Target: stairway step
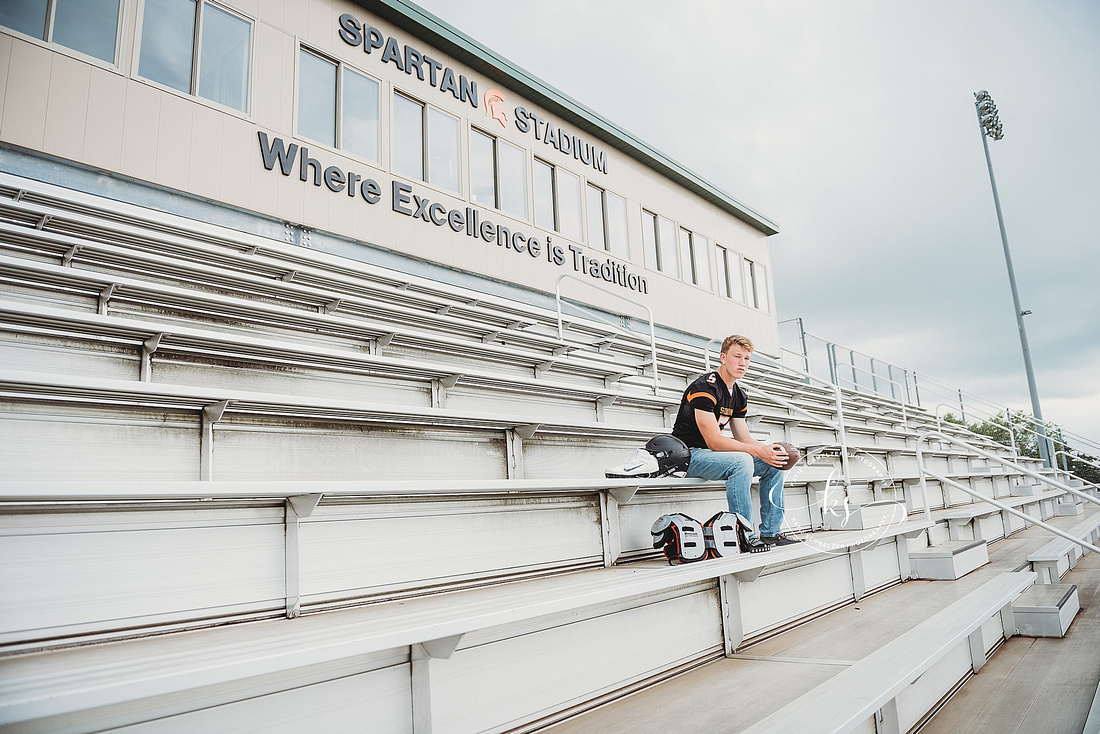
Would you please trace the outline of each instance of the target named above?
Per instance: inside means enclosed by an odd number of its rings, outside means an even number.
[[[910,551],[910,563],[914,578],[933,580],[956,580],[989,562],[986,539],[979,540],[960,540],[948,541],[922,550]]]
[[[1013,605],[1013,615],[1018,634],[1033,637],[1064,637],[1070,625],[1080,609],[1078,590],[1076,584],[1037,584],[1022,594]]]

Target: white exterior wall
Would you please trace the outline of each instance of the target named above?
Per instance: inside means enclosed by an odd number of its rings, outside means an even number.
[[[642,249],[642,208],[651,210],[708,239],[712,280],[717,277],[714,242],[767,268],[767,298],[772,301],[771,266],[764,234],[599,139],[568,124],[499,83],[486,78],[353,3],[336,0],[232,0],[223,4],[254,20],[249,113],[240,113],[137,77],[143,1],[123,0],[118,65],[106,64],[55,44],[34,40],[0,27],[0,141],[323,231],[333,233],[489,277],[552,293],[559,274],[574,273],[573,257],[567,248],[564,266],[520,253],[392,211],[390,183],[400,178],[390,171],[392,93],[396,89],[460,117],[461,196],[410,180],[414,193],[460,211],[471,205],[494,222],[545,241],[546,232],[481,204],[470,205],[468,144],[470,125],[478,126],[527,150],[529,212],[533,212],[531,172],[532,155],[577,174],[593,183],[627,199],[631,273],[646,277],[648,295],[599,280],[590,281],[653,307],[658,323],[701,335],[721,337],[734,331],[750,335],[764,352],[779,353],[773,302],[766,311],[753,309],[645,267]],[[381,80],[382,122],[381,167],[295,135],[297,66],[300,43]],[[369,54],[340,40],[338,19],[345,12],[427,55],[477,83],[478,109],[381,60],[381,50]],[[299,180],[297,166],[290,177],[264,168],[257,132],[308,148],[310,158],[378,181],[383,199],[375,204]],[[605,174],[515,128],[514,107],[522,106],[606,152],[609,171]],[[568,280],[563,293],[616,312],[644,318],[644,310]],[[488,116],[481,96],[491,87],[504,91],[509,119],[505,129]],[[610,254],[585,248],[585,254],[606,262]],[[553,234],[555,245],[582,245]]]

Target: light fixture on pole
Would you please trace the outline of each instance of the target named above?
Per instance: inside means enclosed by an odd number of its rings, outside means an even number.
[[[1027,377],[1040,454],[1045,466],[1049,468],[1053,466],[1041,410],[1023,317],[1032,313],[1022,309],[1021,305],[991,161],[987,137],[1000,141],[1003,137],[1003,126],[999,119],[997,108],[986,89],[975,94],[975,103],[980,129],[1006,262]]]

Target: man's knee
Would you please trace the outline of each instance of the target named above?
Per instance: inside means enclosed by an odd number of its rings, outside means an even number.
[[[727,480],[734,480],[744,484],[746,490],[751,482],[754,470],[754,460],[749,454],[741,452],[728,452],[725,458],[725,469],[723,473],[723,478]]]
[[[758,475],[763,479],[770,479],[777,476],[781,479],[783,475],[782,470],[771,465],[761,462],[762,466],[759,470]]]
[[[740,477],[751,480],[754,469],[754,462],[751,456],[742,452],[725,452],[707,451],[704,455],[696,451],[692,457],[692,461],[688,469],[688,475],[714,479],[728,480],[733,477]]]
[[[751,477],[754,470],[754,460],[752,456],[746,453],[740,452],[730,452],[728,458],[729,465],[728,476],[738,473]]]

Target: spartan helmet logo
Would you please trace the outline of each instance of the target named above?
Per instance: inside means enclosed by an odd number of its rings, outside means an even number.
[[[506,127],[508,117],[504,106],[505,96],[502,92],[494,88],[486,90],[483,97],[487,116],[488,115],[500,123],[502,127]]]

